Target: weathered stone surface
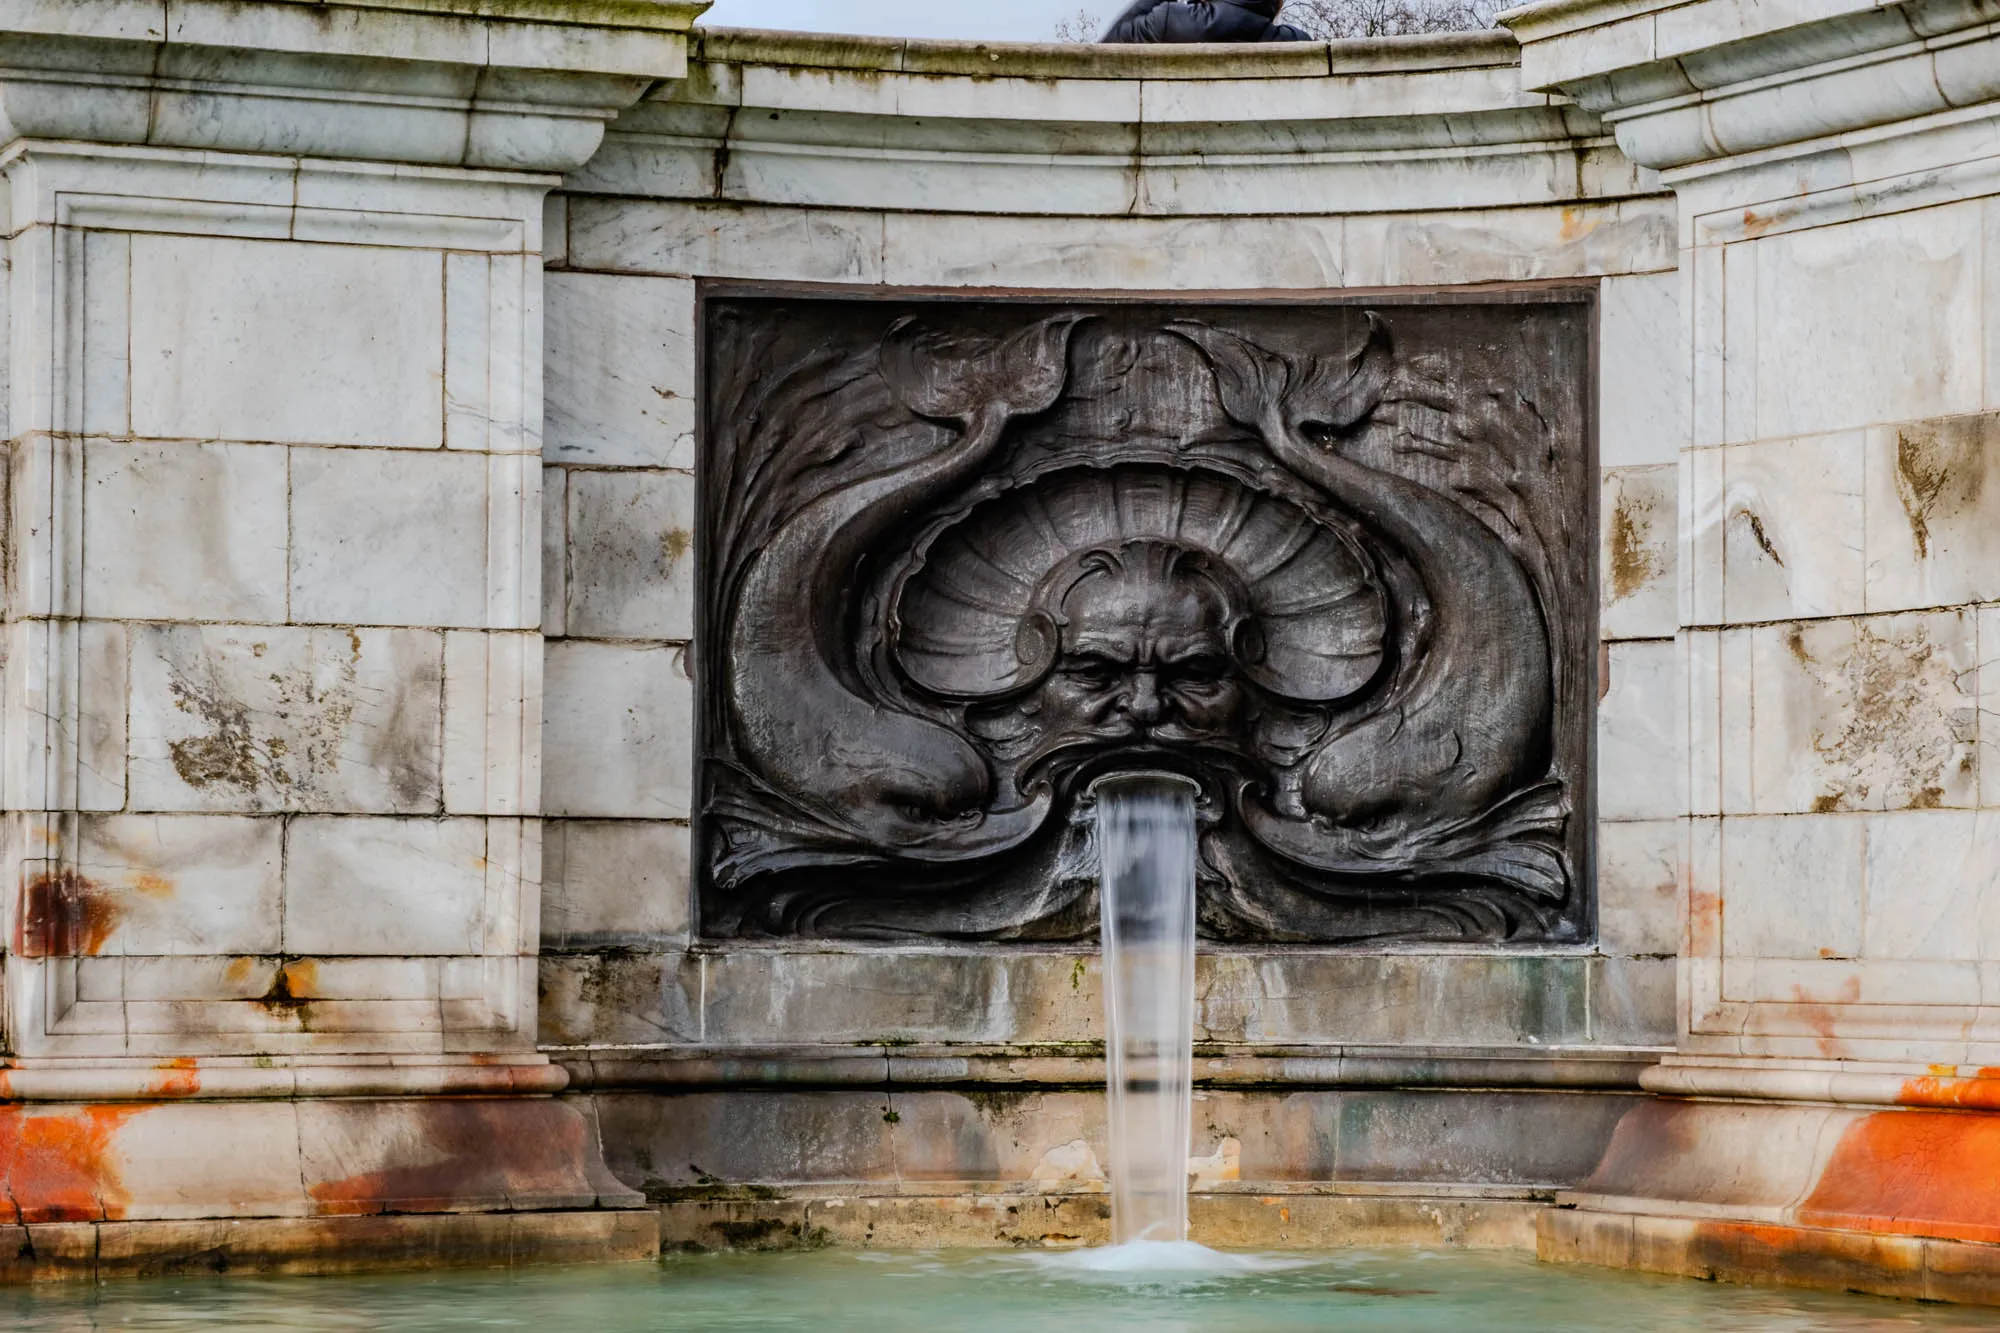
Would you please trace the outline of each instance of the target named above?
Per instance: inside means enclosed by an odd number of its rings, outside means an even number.
[[[543,810],[553,816],[686,819],[691,812],[693,773],[693,694],[685,648],[565,640],[548,644],[544,677]]]
[[[601,948],[672,947],[683,940],[689,929],[692,907],[689,868],[689,828],[684,824],[655,821],[606,821],[558,820],[545,824],[542,907],[542,938],[544,951],[585,952]]]
[[[695,540],[695,482],[690,474],[671,472],[610,472],[572,470],[567,481],[568,531],[566,542],[568,608],[564,620],[569,636],[586,638],[686,641],[693,635]]]
[[[433,631],[194,625],[144,625],[132,630],[131,739],[131,804],[140,811],[343,811],[381,813],[433,813],[441,801],[442,636]]]

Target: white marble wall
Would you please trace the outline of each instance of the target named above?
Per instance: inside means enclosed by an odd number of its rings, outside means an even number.
[[[15,540],[5,683],[11,727],[0,776],[25,889],[13,906],[9,1030],[20,1057],[529,1051],[537,895],[541,657],[539,590],[540,187],[451,170],[407,170],[393,180],[359,167],[203,158],[167,150],[51,149],[22,153],[10,163],[12,299],[10,528]]]
[[[1981,17],[1939,0],[1801,10],[1749,10],[1722,0],[1676,5],[1546,7],[1513,13],[1529,85],[1566,92],[1614,123],[1621,145],[1675,190],[1680,219],[1689,408],[1679,466],[1679,644],[1686,680],[1685,748],[1684,941],[1680,1043],[1689,1070],[1779,1062],[1871,1061],[1914,1072],[2000,1063],[2000,885],[1995,884],[1996,728],[2000,509],[2000,207],[2000,48]],[[1682,1072],[1676,1090],[1702,1087],[1706,1074]]]

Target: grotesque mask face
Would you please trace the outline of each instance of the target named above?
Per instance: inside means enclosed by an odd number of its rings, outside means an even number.
[[[1246,601],[1233,579],[1202,555],[1168,543],[1145,541],[1089,551],[1051,582],[1022,634],[1024,651],[1055,656],[1032,709],[1044,738],[1041,751],[1099,742],[1168,747],[1224,740],[1233,734],[1246,697],[1237,658],[1250,632]]]

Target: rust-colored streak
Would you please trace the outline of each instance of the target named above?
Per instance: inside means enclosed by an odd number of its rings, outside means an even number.
[[[590,1190],[577,1167],[588,1152],[583,1119],[555,1102],[525,1104],[511,1101],[437,1100],[414,1105],[406,1131],[385,1140],[391,1161],[377,1170],[308,1184],[319,1215],[457,1211],[469,1208],[504,1209],[523,1197],[553,1196]]]
[[[182,1057],[161,1062],[155,1066],[155,1076],[149,1082],[145,1090],[146,1096],[163,1100],[189,1098],[199,1094],[201,1083],[197,1060],[191,1057]]]
[[[99,953],[118,924],[123,911],[115,893],[69,868],[31,875],[22,886],[14,936],[14,952],[21,957],[39,958],[90,956]]]
[[[1993,1184],[2000,1176],[2000,1117],[1945,1111],[1908,1110],[1879,1112],[1856,1122],[1843,1136],[1814,1191],[1797,1213],[1800,1224],[1882,1233],[1927,1236],[1987,1243],[2000,1242],[2000,1193]]]
[[[317,964],[310,959],[291,959],[281,965],[266,993],[253,1001],[268,1013],[296,1021],[302,1029],[310,1027],[312,1016],[311,1001],[318,987]]]
[[[146,1109],[138,1106],[91,1106],[55,1110],[0,1106],[0,1185],[4,1185],[4,1197],[0,1197],[0,1221],[24,1223],[121,1219],[131,1201],[120,1179],[116,1136],[125,1123]]]

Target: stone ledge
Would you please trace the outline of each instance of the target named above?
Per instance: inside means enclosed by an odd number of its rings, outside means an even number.
[[[729,1088],[909,1088],[977,1086],[1101,1088],[1105,1076],[1100,1044],[1079,1042],[1076,1048],[911,1046],[730,1048],[702,1047],[650,1050],[550,1052],[569,1073],[571,1090]],[[1533,1054],[1491,1049],[1387,1047],[1246,1047],[1204,1042],[1196,1047],[1196,1086],[1214,1088],[1360,1087],[1377,1088],[1522,1088],[1635,1090],[1663,1052],[1654,1048],[1573,1048]]]
[[[867,1191],[798,1193],[772,1190],[760,1199],[668,1201],[659,1210],[662,1245],[667,1250],[772,1250],[826,1248],[1070,1248],[1108,1242],[1110,1206],[1103,1192],[1029,1190],[1016,1193],[948,1192],[891,1195]],[[1265,1249],[1314,1249],[1445,1245],[1478,1249],[1534,1249],[1536,1219],[1549,1205],[1532,1191],[1476,1196],[1414,1187],[1368,1193],[1336,1193],[1250,1185],[1239,1191],[1194,1194],[1190,1199],[1190,1238],[1209,1245]]]
[[[1552,1208],[1536,1217],[1537,1255],[1545,1262],[1597,1266],[1750,1285],[1839,1290],[1930,1301],[2000,1306],[2000,1245],[1813,1227],[1667,1215],[1608,1213],[1584,1209]]]
[[[660,1247],[660,1216],[649,1209],[587,1212],[529,1212],[449,1215],[82,1222],[0,1226],[0,1283],[186,1276],[232,1273],[315,1275],[449,1268],[635,1261],[656,1258]]]

